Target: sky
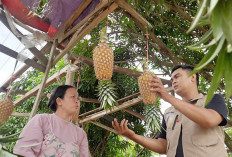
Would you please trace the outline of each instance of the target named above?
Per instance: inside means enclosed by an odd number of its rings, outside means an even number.
[[[0,21],[0,44],[1,44],[11,49],[28,57],[34,56],[27,50],[22,52],[20,52],[24,49],[24,45],[12,34],[4,24]],[[0,52],[0,86],[6,82],[11,76],[15,67],[16,59],[13,58]],[[21,68],[25,64],[21,62],[18,62],[16,66],[16,71]]]

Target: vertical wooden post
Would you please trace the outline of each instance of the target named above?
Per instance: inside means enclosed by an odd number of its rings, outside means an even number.
[[[71,64],[69,63],[68,67],[69,66],[66,76],[66,80],[65,84],[68,85],[69,85],[73,86],[74,84],[74,78],[75,74],[77,71],[79,67],[75,66],[77,65]],[[78,125],[78,121],[80,109],[80,107],[79,107],[78,111],[73,115],[71,120],[75,122],[76,122],[77,126]]]
[[[69,68],[66,75],[66,80],[65,84],[68,85],[69,85],[73,86],[75,73],[77,71],[73,71]]]
[[[40,100],[42,96],[42,94],[46,84],[46,81],[48,77],[49,72],[53,62],[53,58],[54,52],[57,46],[57,40],[54,40],[50,53],[50,55],[47,66],[46,67],[46,68],[42,82],[41,82],[39,90],[37,94],[36,99],[31,112],[30,115],[29,119],[30,119],[36,114],[40,101]]]

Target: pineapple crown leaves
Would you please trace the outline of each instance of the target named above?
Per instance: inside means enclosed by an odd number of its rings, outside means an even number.
[[[18,138],[14,136],[16,136],[21,132],[13,134],[12,135],[4,136],[2,135],[6,135],[11,129],[9,128],[5,128],[3,124],[0,124],[0,144],[9,143],[10,142],[14,142],[18,140]]]
[[[161,126],[162,128],[160,121],[160,115],[159,106],[158,106],[154,104],[150,104],[146,106],[145,109],[145,114],[147,126],[153,131],[158,130],[156,131],[161,132]]]
[[[100,34],[100,42],[106,42],[108,40],[107,33],[107,26],[106,26],[104,27],[103,27],[99,34]]]
[[[117,100],[116,102],[117,96],[116,89],[115,87],[114,89],[115,85],[111,80],[103,80],[99,81],[99,83],[97,87],[98,94],[97,94],[101,103],[101,107],[102,107],[106,110],[110,110],[115,106],[113,105],[118,105]]]
[[[148,71],[148,67],[146,58],[143,58],[142,63],[142,67],[144,72],[147,71]]]

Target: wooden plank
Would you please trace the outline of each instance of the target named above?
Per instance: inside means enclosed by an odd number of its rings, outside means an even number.
[[[39,90],[36,97],[35,102],[33,106],[32,110],[30,114],[30,118],[29,116],[30,120],[36,113],[41,99],[43,91],[46,86],[46,80],[47,80],[50,69],[52,67],[53,57],[54,52],[57,46],[57,40],[54,40],[50,54],[48,62],[43,78],[42,82],[41,82]]]
[[[5,46],[1,44],[0,45],[0,52],[1,52],[13,58],[17,59],[22,62],[34,68],[40,70],[38,71],[44,72],[45,70],[45,66],[42,65],[30,59],[23,55],[18,53],[13,50],[12,50]]]
[[[75,11],[63,25],[55,34],[53,38],[56,39],[56,38],[60,38],[61,36],[61,39],[64,35],[65,30],[73,24],[73,23],[80,15],[92,1],[93,0],[84,0],[80,5]]]
[[[46,65],[47,63],[47,58],[35,47],[31,47],[33,48],[29,48],[30,52],[38,59],[40,60],[43,65]],[[8,29],[8,30],[12,32],[12,34],[14,34],[11,29],[9,25],[6,17],[4,12],[3,12],[0,14],[0,18],[2,22]],[[23,35],[16,27],[17,32],[21,35],[23,36]],[[21,41],[21,38],[16,36],[14,37],[18,38],[19,41]],[[26,40],[25,38],[24,40]],[[30,42],[29,40],[28,42]]]
[[[30,115],[30,113],[20,113],[14,112],[10,115],[12,116],[21,117],[29,117]]]
[[[79,41],[86,35],[96,26],[106,17],[107,17],[107,15],[118,7],[119,6],[115,3],[113,3],[110,7],[110,12],[108,9],[106,10],[93,20],[88,26],[84,27],[84,29],[75,33],[66,47],[55,59],[53,63],[54,66],[66,53],[67,53],[73,48],[78,41]]]
[[[97,6],[94,11],[93,11],[81,21],[70,30],[69,31],[59,38],[59,42],[62,41],[72,34],[85,23],[90,19],[90,17],[94,16],[94,14],[95,14],[103,9],[103,7],[106,7],[108,3],[108,0],[102,0]]]
[[[132,106],[141,102],[142,102],[142,98],[140,97],[136,98],[135,98],[124,103],[118,106],[114,106],[111,111],[106,111],[104,110],[92,115],[90,115],[79,121],[80,124],[88,122],[94,120],[98,119],[102,117],[106,114],[110,114],[124,109]]]
[[[153,28],[151,24],[149,24],[149,22],[138,13],[124,0],[115,0],[115,1],[120,7],[124,9],[135,18],[145,27],[146,26],[150,29],[152,29]]]
[[[127,68],[124,68],[114,65],[114,72],[117,72],[131,76],[139,77],[142,73],[142,72],[135,71]],[[75,54],[71,54],[71,58],[78,60],[81,62],[85,63],[89,65],[93,66],[93,60],[90,58],[83,56]],[[169,84],[172,82],[169,80],[163,79],[161,78],[162,83],[165,84]]]
[[[118,132],[114,129],[104,125],[98,122],[94,121],[90,121],[90,123],[94,124],[102,128],[112,132],[116,134],[118,134]]]
[[[24,102],[27,99],[32,96],[36,95],[40,87],[40,85],[38,85],[29,91],[23,96],[15,101],[14,100],[14,105],[17,106]],[[62,77],[65,76],[66,72],[68,68],[68,66],[65,67],[60,71],[54,74],[49,78],[48,78],[46,82],[46,86],[48,86],[55,82],[56,82],[56,77],[58,76]]]

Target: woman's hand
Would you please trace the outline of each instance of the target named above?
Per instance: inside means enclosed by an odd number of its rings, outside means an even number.
[[[134,139],[132,138],[136,135],[135,132],[129,129],[128,130],[127,123],[128,125],[128,120],[123,119],[120,124],[119,126],[119,123],[118,123],[116,118],[114,118],[114,122],[113,120],[112,125],[116,131],[118,131],[119,134],[124,136],[130,139]]]

